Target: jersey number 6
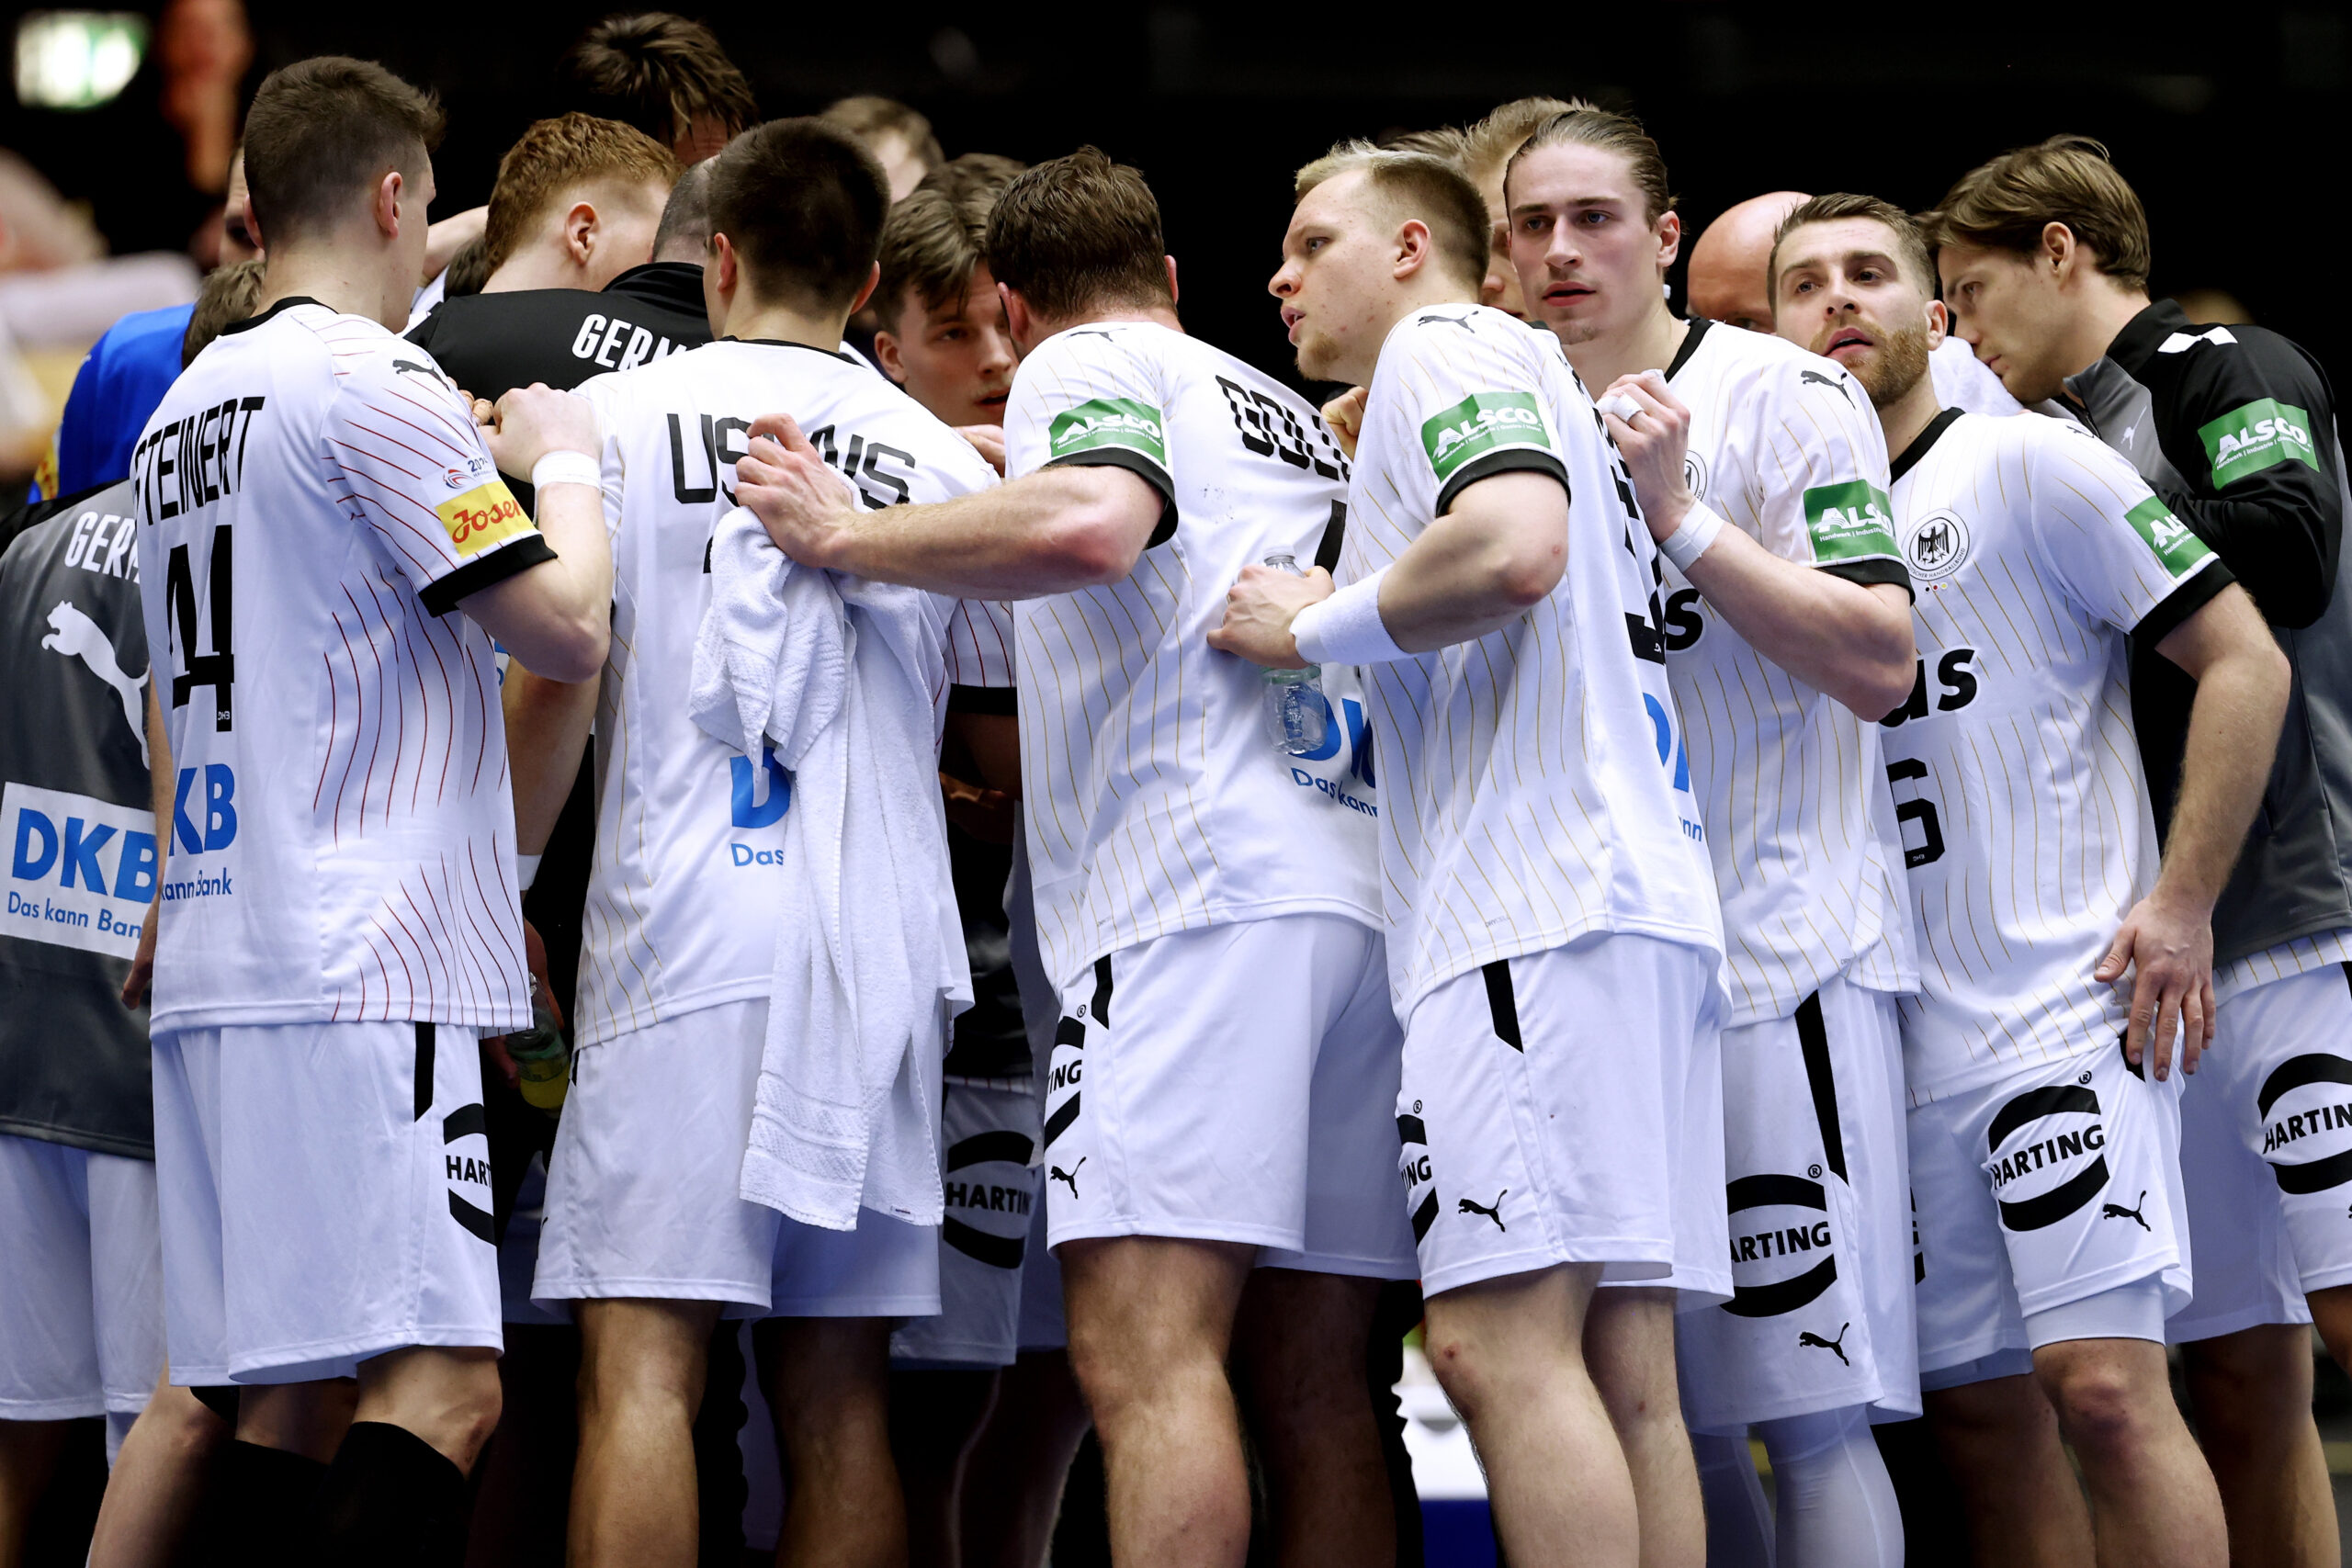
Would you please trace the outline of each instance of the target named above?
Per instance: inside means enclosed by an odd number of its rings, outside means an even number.
[[[1946,850],[1935,805],[1925,797],[1897,802],[1895,815],[1900,823],[1918,823],[1922,833],[1922,844],[1915,849],[1905,843],[1904,850],[1905,868],[1912,869],[1929,864],[1941,858]],[[1925,762],[1917,759],[1902,759],[1888,763],[1886,770],[1890,786],[1901,782],[1925,780],[1930,772]]]

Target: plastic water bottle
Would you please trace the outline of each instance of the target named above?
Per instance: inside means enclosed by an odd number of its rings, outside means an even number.
[[[507,1035],[505,1043],[507,1053],[518,1069],[518,1089],[526,1103],[553,1116],[560,1111],[566,1097],[571,1054],[536,976],[531,976],[534,1016],[532,1028]]]
[[[1319,665],[1310,665],[1299,670],[1263,670],[1263,716],[1268,737],[1281,754],[1304,757],[1322,750],[1328,739],[1329,707],[1323,696]],[[1296,577],[1305,575],[1291,553],[1280,552],[1264,557],[1263,565]]]

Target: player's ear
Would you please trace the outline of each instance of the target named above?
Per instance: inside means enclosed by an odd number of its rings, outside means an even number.
[[[866,306],[878,284],[880,275],[878,260],[870,266],[867,278],[851,305],[851,314],[854,314]]]
[[[1682,228],[1679,214],[1670,209],[1659,216],[1654,228],[1658,241],[1657,265],[1662,269],[1671,266],[1679,254]]]
[[[2039,264],[2043,264],[2063,281],[2076,258],[2077,242],[2068,226],[2062,222],[2053,220],[2045,224],[2039,255],[2033,259]]]
[[[1419,219],[1407,219],[1400,224],[1395,240],[1396,258],[1392,270],[1394,277],[1400,281],[1419,273],[1431,254],[1431,235],[1427,224]]]
[[[900,345],[895,333],[885,328],[876,331],[873,340],[875,356],[882,370],[889,379],[903,386],[907,378]]]
[[[1926,307],[1928,348],[1931,353],[1939,346],[1950,333],[1950,319],[1947,308],[1941,300],[1929,300]]]
[[[584,266],[589,263],[595,245],[599,225],[597,211],[590,201],[583,199],[575,203],[565,215],[563,235],[565,248],[575,264]]]
[[[1166,268],[1170,300],[1171,304],[1175,303],[1179,297],[1176,258],[1170,254],[1162,256]]]
[[[1000,282],[996,286],[1005,311],[1007,331],[1017,347],[1023,351],[1035,341],[1032,329],[1035,323],[1028,301],[1010,285]]]
[[[242,212],[250,242],[257,252],[266,255],[266,243],[257,219],[249,190],[242,204]]]
[[[400,171],[396,168],[388,171],[380,179],[371,194],[371,215],[379,231],[389,238],[397,237],[400,218],[399,204],[405,182]]]

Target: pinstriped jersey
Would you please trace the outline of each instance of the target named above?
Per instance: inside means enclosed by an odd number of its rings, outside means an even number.
[[[1552,594],[1509,626],[1476,640],[1370,668],[1370,690],[1388,780],[1381,840],[1393,994],[1401,1017],[1437,984],[1491,961],[1555,948],[1590,931],[1639,932],[1721,953],[1717,904],[1658,632],[1660,563],[1612,444],[1555,338],[1495,310],[1467,305],[1421,310],[1393,327],[1377,360],[1355,463],[1340,580],[1351,582],[1386,568],[1477,479],[1521,468],[1556,477],[1569,492],[1566,570]]]
[[[153,1028],[412,1019],[503,1031],[528,1025],[510,790],[492,644],[455,603],[552,554],[500,479],[462,401],[428,355],[370,321],[295,299],[223,332],[165,395],[134,453],[145,626],[177,777],[154,977]]]
[[[592,1044],[717,1003],[767,995],[774,981],[775,890],[793,781],[770,755],[758,767],[695,725],[687,711],[696,635],[712,593],[707,550],[717,524],[733,509],[732,468],[756,417],[788,412],[867,507],[947,500],[995,484],[995,473],[968,444],[861,361],[802,344],[729,339],[583,383],[578,391],[596,408],[603,433],[603,497],[615,555],[614,634],[601,684],[596,731],[599,820],[582,932],[577,1038]],[[967,622],[957,601],[924,594],[938,612],[926,627],[935,640],[934,712],[943,716],[948,685],[1003,683],[976,659],[996,646],[994,635]]]
[[[2217,1004],[2247,990],[2321,968],[2352,965],[2352,929],[2340,929],[2285,942],[2217,968],[2212,978]]]
[[[1897,530],[1917,591],[1914,623],[1926,675],[1907,705],[1881,722],[1920,937],[1920,992],[1899,1002],[1909,1089],[1918,1104],[2044,1062],[2112,1045],[2127,1025],[2130,991],[2091,978],[2124,916],[2153,885],[2159,856],[2130,702],[2128,637],[2159,641],[2233,579],[2127,464],[2077,426],[2039,418],[1999,418],[1945,411],[1894,465]]]
[[[1842,973],[1867,989],[1906,991],[1917,982],[1892,808],[1883,773],[1876,725],[1758,654],[1668,562],[1666,645],[1722,903],[1732,1025],[1786,1017],[1825,981]],[[1775,554],[1866,584],[1906,582],[1893,535],[1883,436],[1864,392],[1839,366],[1774,336],[1693,322],[1668,376],[1674,394],[1692,411],[1685,476],[1695,497]]]
[[[1207,647],[1206,635],[1222,621],[1227,592],[1244,567],[1282,552],[1305,567],[1344,511],[1345,463],[1317,413],[1290,390],[1223,352],[1159,324],[1123,321],[1068,330],[1023,358],[1005,414],[1009,477],[1063,463],[1127,467],[1162,494],[1162,523],[1129,576],[1116,583],[1016,605],[1022,762],[1040,948],[1050,974],[1065,982],[1102,954],[1176,931],[1290,913],[1325,912],[1378,925],[1374,826],[1380,806],[1364,705],[1353,670],[1325,667],[1326,739],[1312,756],[1282,755],[1261,728],[1263,680],[1260,667]]]

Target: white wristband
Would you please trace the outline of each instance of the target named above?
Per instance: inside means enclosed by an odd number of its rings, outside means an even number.
[[[543,859],[543,855],[517,855],[518,880],[522,891],[528,891],[534,883]]]
[[[601,489],[601,466],[597,458],[590,455],[575,451],[553,451],[543,456],[533,467],[529,481],[536,491],[552,484],[573,483]]]
[[[1724,525],[1724,520],[1702,504],[1694,502],[1675,532],[1659,544],[1659,548],[1679,571],[1687,575],[1690,568],[1712,545]]]
[[[1379,615],[1378,597],[1385,572],[1356,582],[1298,613],[1291,626],[1300,657],[1308,662],[1355,665],[1389,662],[1411,657],[1393,640]]]

